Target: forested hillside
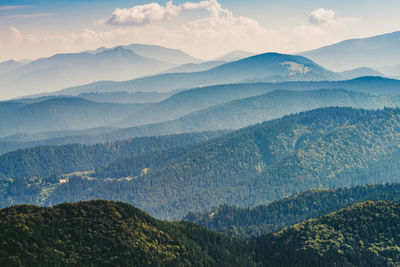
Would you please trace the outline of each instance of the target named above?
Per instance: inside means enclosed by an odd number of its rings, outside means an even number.
[[[293,195],[271,203],[267,205],[262,205],[252,208],[241,208],[233,206],[224,205],[202,212],[190,213],[182,219],[185,221],[190,221],[203,226],[211,230],[221,232],[230,236],[249,237],[258,236],[279,230],[285,227],[299,223],[312,218],[315,218],[346,207],[358,202],[383,200],[400,201],[400,184],[383,184],[381,185],[374,185],[360,186],[349,188],[329,189],[316,189]]]
[[[0,266],[7,266],[175,266],[251,266],[250,256],[245,257],[245,243],[206,230],[193,224],[185,223],[173,223],[158,221],[145,213],[127,204],[103,201],[90,201],[92,202],[59,205],[52,208],[41,208],[34,206],[18,206],[0,210],[0,234],[2,245],[0,252]]]
[[[243,207],[249,207],[267,203],[295,193],[315,188],[334,188],[366,184],[390,182],[398,182],[400,153],[398,146],[400,142],[400,109],[388,109],[372,111],[345,108],[325,108],[286,117],[239,130],[180,152],[167,151],[147,154],[140,160],[136,157],[119,160],[82,177],[72,177],[67,183],[59,184],[46,194],[42,191],[40,203],[51,205],[62,202],[100,198],[119,200],[133,204],[159,218],[180,219],[190,211],[199,211],[223,204],[236,205]],[[19,198],[23,198],[23,189],[12,200],[19,204]],[[7,182],[5,187],[9,191],[15,183]]]
[[[204,144],[158,167],[154,166],[144,174],[140,174],[139,178],[125,183],[122,190],[116,183],[87,181],[80,185],[76,184],[63,185],[56,190],[73,192],[76,197],[76,190],[80,190],[82,199],[89,199],[95,197],[106,197],[110,191],[118,191],[119,200],[128,201],[156,216],[164,218],[178,218],[193,210],[201,210],[224,203],[242,206],[254,206],[276,200],[293,193],[320,187],[330,188],[372,183],[393,182],[398,181],[399,172],[398,163],[399,155],[397,145],[400,141],[399,128],[400,112],[396,109],[386,109],[382,111],[369,111],[344,108],[326,108],[287,117],[240,130]],[[134,170],[135,161],[127,161],[124,168]],[[56,202],[68,200],[68,194],[62,193],[67,198],[49,198]],[[118,172],[123,171],[124,166],[118,164]],[[94,191],[84,191],[89,185]],[[137,176],[137,173],[131,172],[129,176]],[[163,200],[168,199],[167,204]]]
[[[269,266],[355,266],[367,267],[372,266],[398,266],[400,262],[399,244],[400,240],[400,202],[368,202],[357,204],[334,213],[287,228],[281,231],[256,240],[256,258],[259,263]]]
[[[217,136],[224,132],[204,132],[198,133],[153,137],[141,137],[132,139],[101,144],[88,145],[72,144],[60,146],[40,146],[28,149],[10,152],[0,156],[0,177],[8,177],[12,178],[19,177],[40,177],[45,178],[51,176],[67,173],[90,170],[102,167],[111,162],[131,156],[138,156],[148,152],[160,151],[190,144],[201,142]]]
[[[0,235],[2,242],[0,253],[0,265],[5,266],[124,266],[238,266],[246,267],[257,266],[397,266],[400,262],[399,251],[400,229],[396,226],[400,224],[400,202],[368,202],[357,204],[317,219],[310,220],[284,229],[278,232],[250,240],[231,238],[205,229],[190,223],[182,223],[159,221],[145,213],[127,204],[100,200],[87,202],[62,204],[51,208],[43,208],[26,205],[0,209]]]

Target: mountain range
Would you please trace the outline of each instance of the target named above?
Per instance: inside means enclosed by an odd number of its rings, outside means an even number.
[[[107,125],[124,118],[129,114],[145,107],[148,104],[127,104],[105,103],[99,103],[86,100],[81,98],[68,97],[62,98],[55,98],[29,104],[25,104],[17,102],[0,102],[0,109],[1,113],[0,120],[0,136],[5,136],[20,133],[31,133],[43,131],[66,130],[74,130],[92,128]]]
[[[113,141],[139,136],[171,134],[194,131],[222,129],[235,129],[295,112],[304,111],[319,107],[336,106],[344,106],[368,108],[397,107],[398,103],[398,97],[400,82],[396,80],[378,77],[365,77],[352,80],[333,82],[301,82],[240,84],[215,86],[199,88],[178,92],[165,100],[155,104],[138,106],[138,112],[118,114],[120,120],[114,121],[106,127],[74,131],[70,130],[43,132],[29,133],[29,123],[25,127],[27,133],[14,135],[1,138],[0,152],[4,153],[13,149],[31,147],[35,145],[43,145],[77,143],[91,143]],[[53,100],[30,106],[32,108],[38,106],[45,106],[56,101],[57,97],[52,96],[43,100]],[[4,116],[4,127],[9,131],[13,129],[7,125],[12,125]],[[22,103],[35,103],[35,99],[24,99]],[[112,96],[118,93],[105,93],[104,97]],[[103,97],[99,92],[92,95]],[[303,92],[308,90],[314,90],[320,92]],[[107,103],[95,105],[106,107]],[[128,127],[133,126],[129,128],[118,129],[115,127]],[[92,94],[85,94],[80,97],[90,96]],[[49,118],[46,113],[43,118]],[[13,101],[10,105],[17,105]]]
[[[178,50],[146,45],[131,45],[129,46],[120,46],[108,49],[104,48],[93,51],[79,53],[65,54],[58,54],[51,57],[38,59],[23,65],[9,68],[0,75],[0,84],[2,88],[2,98],[10,98],[19,96],[53,91],[72,86],[103,80],[114,80],[121,81],[154,74],[165,71],[176,65],[192,62],[200,61]],[[6,65],[4,62],[0,67]]]
[[[3,155],[7,160],[3,161],[3,181],[10,187],[35,183],[41,190],[32,192],[34,187],[20,188],[16,201],[28,194],[32,200],[48,205],[62,202],[102,198],[118,200],[131,203],[159,218],[174,219],[181,218],[190,211],[201,211],[224,203],[246,207],[265,204],[291,194],[314,188],[329,188],[387,182],[398,182],[399,169],[397,164],[400,155],[397,145],[399,141],[398,128],[400,117],[398,109],[370,110],[360,110],[348,108],[325,108],[289,116],[242,129],[211,140],[168,150],[151,152],[119,159],[89,173],[72,175],[68,183],[59,184],[59,178],[54,177],[50,180],[39,174],[40,180],[29,180],[39,176],[32,170],[41,169],[27,166],[19,182],[8,180],[12,172],[19,170],[18,165],[13,162],[21,162],[21,157],[35,158],[37,163],[43,162],[48,170],[64,168],[60,163],[53,164],[50,156],[43,155],[30,157],[27,151]],[[46,194],[40,193],[44,189]]]
[[[0,102],[0,266],[290,266],[400,266],[400,85],[399,74],[400,31],[368,38],[349,40],[296,55],[273,53],[254,54],[246,51],[234,51],[210,61],[202,61],[179,50],[153,45],[132,44],[53,56],[36,60],[8,61],[0,63],[0,86],[3,98],[14,98]],[[178,6],[176,11],[195,8],[186,3]],[[166,9],[173,7],[167,2]]]
[[[132,92],[139,91],[151,91],[166,92],[179,89],[187,89],[204,86],[211,85],[262,81],[267,82],[292,81],[304,80],[308,81],[335,80],[341,79],[339,75],[326,69],[303,57],[273,53],[267,53],[227,63],[205,71],[188,73],[170,73],[140,78],[128,81],[102,84],[98,83],[64,89],[56,93],[63,94],[74,95],[86,92],[91,92],[128,91]]]
[[[371,68],[363,67],[359,68],[358,68],[341,72],[337,73],[341,76],[347,79],[354,79],[362,77],[371,76],[369,77],[375,76],[375,77],[379,76],[381,77],[385,77],[385,75],[380,72],[375,70]]]
[[[400,31],[390,33],[366,38],[349,39],[338,43],[301,53],[300,54],[330,69],[337,71],[342,71],[355,68],[366,67],[377,69],[380,67],[396,65],[400,63]]]

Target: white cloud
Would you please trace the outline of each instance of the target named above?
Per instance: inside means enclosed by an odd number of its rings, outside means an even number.
[[[339,41],[337,37],[338,36],[345,33],[348,28],[353,24],[360,21],[362,18],[350,17],[337,17],[335,11],[331,10],[327,10],[323,8],[318,8],[320,9],[315,10],[309,14],[308,24],[298,26],[294,28],[293,33],[297,38],[299,47],[303,47],[307,49],[307,50],[320,47],[326,45]]]
[[[222,16],[232,16],[232,12],[223,8],[217,0],[204,0],[206,1],[194,2],[186,2],[180,5],[174,5],[172,1],[167,2],[165,6],[162,6],[157,3],[151,3],[143,5],[137,5],[131,8],[127,8],[123,9],[119,8],[115,9],[111,17],[110,18],[97,21],[96,24],[107,24],[116,26],[127,25],[136,26],[157,23],[171,19],[171,18],[179,16],[184,11],[190,11],[203,9],[209,11],[214,18],[218,18]]]
[[[160,22],[166,20],[170,19],[179,15],[183,7],[173,5],[172,1],[167,2],[165,8],[157,3],[151,3],[143,5],[138,5],[127,9],[123,9],[117,8],[109,19],[104,20],[104,24],[105,23],[112,25],[142,25]]]
[[[112,27],[103,25],[90,29],[85,29],[80,32],[66,34],[50,33],[43,33],[29,34],[14,27],[10,29],[8,33],[0,37],[3,47],[0,54],[6,59],[13,57],[17,59],[48,56],[57,53],[77,52],[97,48],[101,46],[110,47],[127,44],[137,43],[152,44],[181,49],[199,58],[210,59],[233,50],[244,50],[256,52],[265,52],[270,51],[286,53],[291,53],[313,48],[339,41],[338,36],[342,36],[351,23],[360,20],[356,18],[347,18],[318,14],[314,11],[303,19],[306,23],[309,18],[309,23],[294,28],[286,27],[271,29],[262,26],[254,19],[242,16],[237,16],[231,11],[225,8],[216,0],[205,0],[197,2],[185,2],[179,5],[169,2],[164,6],[156,4],[142,5],[140,9],[136,7],[119,12],[117,17],[115,10],[111,17],[102,21],[102,24],[111,25],[105,21],[113,19]],[[183,17],[175,21],[161,23],[181,15]],[[192,16],[191,12],[195,10],[201,10],[206,12],[199,12]],[[135,26],[126,28],[126,24]],[[310,21],[312,15],[315,21]],[[137,10],[134,12],[128,11],[132,9]],[[119,14],[127,12],[125,16]]]
[[[282,39],[278,37],[279,33],[264,28],[257,21],[253,19],[241,16],[235,16],[230,10],[223,8],[217,0],[204,0],[197,2],[185,2],[179,5],[174,5],[172,1],[167,2],[165,6],[154,3],[143,5],[139,5],[126,9],[116,9],[113,13],[111,17],[103,20],[97,21],[96,24],[105,24],[117,26],[115,30],[99,33],[92,31],[88,31],[84,34],[86,39],[93,41],[106,39],[111,42],[111,39],[118,38],[122,41],[131,42],[152,43],[181,48],[199,57],[208,58],[237,49],[259,51],[265,51],[267,42],[270,46]],[[183,23],[171,23],[167,26],[160,23],[181,15],[185,12],[191,12],[197,10],[206,10],[206,14],[202,13],[194,18]],[[119,27],[128,25],[137,27]],[[185,16],[186,20],[191,16]]]
[[[331,10],[327,10],[323,8],[320,8],[310,13],[309,18],[309,22],[311,25],[318,26],[322,26],[339,27],[344,26],[349,23],[353,23],[358,21],[362,19],[361,18],[351,17],[339,17],[341,18],[336,17],[336,15],[335,11]]]
[[[207,1],[202,1],[197,3],[191,2],[186,2],[182,4],[183,11],[184,10],[196,10],[203,9],[207,10],[211,12],[212,16],[216,18],[222,16],[232,16],[232,12],[226,9],[223,9],[221,5],[219,4],[217,0],[205,0]]]
[[[312,24],[319,25],[329,23],[333,23],[335,20],[335,11],[331,10],[327,10],[323,8],[321,8],[311,12],[311,13],[309,17],[309,22]]]

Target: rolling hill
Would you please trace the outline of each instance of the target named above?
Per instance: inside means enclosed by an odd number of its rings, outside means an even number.
[[[314,50],[301,53],[300,54],[326,67],[336,71],[342,71],[355,68],[366,67],[376,68],[384,66],[389,66],[399,64],[400,60],[400,31],[366,38],[353,39],[347,40],[331,45]]]
[[[223,55],[215,59],[217,61],[235,61],[250,57],[254,56],[257,54],[250,52],[246,51],[236,50]]]
[[[81,98],[71,97],[60,97],[29,104],[25,104],[16,102],[0,102],[0,109],[2,112],[0,116],[0,136],[6,136],[21,133],[30,133],[46,131],[65,130],[74,130],[98,127],[113,123],[140,109],[146,107],[146,104],[123,104],[101,103],[92,102]]]
[[[384,74],[381,73],[371,68],[363,67],[359,68],[358,68],[341,72],[337,73],[341,76],[347,79],[354,79],[362,77],[371,76],[373,76],[378,77],[376,76],[384,77]]]
[[[196,72],[205,71],[216,67],[226,63],[226,61],[206,61],[208,62],[196,63],[189,63],[174,67],[166,71],[165,73],[183,73]]]
[[[24,65],[24,63],[13,60],[7,60],[9,61],[1,62],[0,63],[0,75],[4,73],[6,73],[15,69],[23,65]]]
[[[250,85],[244,84],[234,84],[230,85],[222,85],[205,87],[186,90],[179,92],[160,102],[152,105],[140,112],[132,113],[113,125],[120,127],[127,127],[136,125],[153,123],[171,120],[184,116],[192,112],[204,109],[237,99],[250,97],[262,94],[268,91],[268,88],[262,84],[254,84]]]
[[[323,90],[303,91],[274,91],[252,97],[234,100],[196,111],[202,102],[199,97],[192,99],[198,103],[190,105],[192,101],[182,102],[177,109],[169,109],[165,107],[177,102],[178,95],[163,102],[138,111],[119,122],[113,125],[120,127],[128,127],[132,124],[138,124],[160,120],[160,121],[184,115],[177,119],[160,123],[140,126],[131,129],[132,134],[136,128],[137,133],[154,131],[154,134],[161,134],[169,129],[180,132],[186,132],[210,130],[237,129],[254,124],[292,114],[317,108],[324,107],[336,106],[374,109],[388,107],[396,107],[400,106],[400,96],[375,96],[339,89],[321,89]],[[215,101],[206,102],[209,104],[216,103],[219,99],[215,98]],[[185,115],[190,109],[191,108],[195,111]]]

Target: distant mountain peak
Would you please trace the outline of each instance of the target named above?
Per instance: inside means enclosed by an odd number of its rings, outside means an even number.
[[[240,50],[237,50],[230,52],[215,59],[215,61],[232,61],[239,60],[245,58],[250,57],[255,55],[256,54],[251,52]]]
[[[400,31],[395,32],[364,38],[355,38],[346,40],[313,50],[303,52],[298,54],[308,58],[331,69],[338,71],[342,71],[352,69],[363,67],[378,68],[384,66],[391,66],[400,63]]]

